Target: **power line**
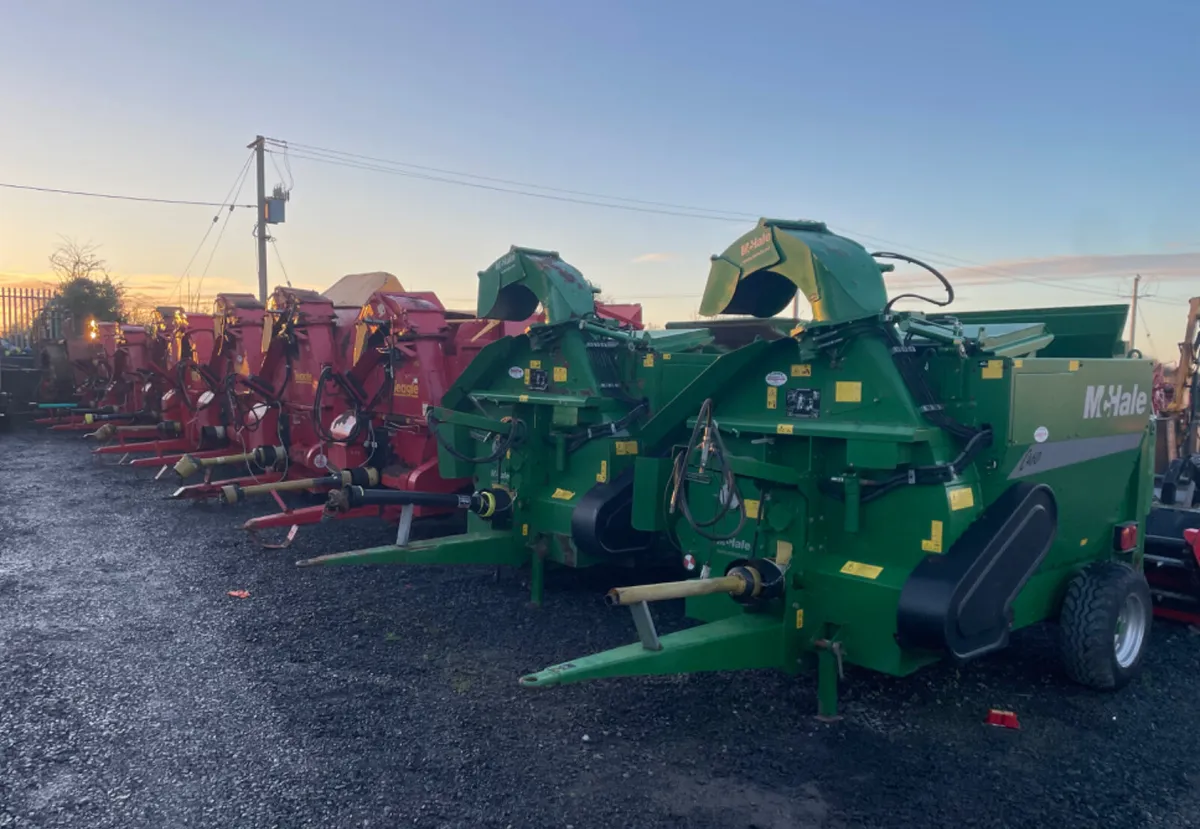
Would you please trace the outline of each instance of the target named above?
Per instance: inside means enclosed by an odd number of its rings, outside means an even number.
[[[666,208],[694,213],[716,213],[731,217],[738,216],[757,220],[760,216],[748,212],[726,211],[675,203],[640,199],[544,185],[516,180],[386,159],[314,146],[271,139],[266,140],[282,150],[286,159],[289,150],[296,149],[311,155],[328,157],[332,160],[346,159],[370,162],[377,164],[482,181],[603,200]]]
[[[516,188],[457,179],[368,163],[307,154],[290,151],[289,155],[294,159],[307,161],[434,182],[551,201],[658,215],[711,220],[729,223],[742,223],[748,220],[748,216],[730,216],[712,215],[628,204],[611,203],[547,192],[533,192]],[[277,151],[267,150],[272,153]]]
[[[675,203],[637,199],[538,184],[517,180],[410,163],[276,139],[265,139],[274,149],[268,151],[289,157],[342,167],[549,200],[644,213],[729,222],[757,220],[760,216],[747,212],[725,211]],[[935,251],[920,248],[847,228],[841,228],[849,236],[887,245],[900,247],[930,256],[935,263],[997,276],[1003,282],[1019,281],[1042,287],[1056,287],[1107,298],[1124,299],[1120,292],[1078,285],[1078,281],[1032,276]],[[1170,300],[1158,300],[1147,297],[1146,301],[1170,305]],[[1085,276],[1079,279],[1113,278],[1109,277]],[[530,192],[531,188],[546,192]]]
[[[285,280],[290,289],[292,284],[281,256],[278,250],[277,243],[275,237],[269,235],[268,239],[275,254],[280,267],[284,274]]]
[[[225,204],[212,202],[189,200],[158,198],[68,190],[28,185],[23,185],[8,183],[0,183],[0,187],[20,190],[118,200],[176,205],[216,207],[225,207]],[[241,207],[253,207],[253,205],[240,204],[232,206]]]
[[[246,206],[232,204],[233,200],[239,197],[254,154],[250,153],[226,195],[224,202],[217,206],[223,209],[228,207],[230,214],[235,206]],[[220,209],[213,217],[200,241],[178,279],[176,284],[167,295],[169,295],[180,289],[192,266],[220,217]],[[188,291],[189,303],[191,295],[189,279]],[[181,306],[184,305],[181,293]]]

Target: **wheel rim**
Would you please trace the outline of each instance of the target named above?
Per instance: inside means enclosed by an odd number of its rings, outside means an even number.
[[[1115,658],[1120,667],[1127,668],[1133,664],[1140,653],[1146,632],[1146,613],[1142,598],[1132,592],[1126,598],[1118,615],[1114,641]]]

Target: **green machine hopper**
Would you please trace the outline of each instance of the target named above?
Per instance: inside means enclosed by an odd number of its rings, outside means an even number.
[[[634,470],[632,523],[636,532],[664,532],[677,540],[690,580],[613,589],[607,599],[632,611],[638,641],[607,652],[572,659],[521,679],[531,689],[612,677],[775,667],[790,672],[816,670],[819,714],[836,716],[838,681],[845,663],[902,676],[941,658],[968,661],[1005,647],[1013,630],[1050,619],[1061,623],[1065,670],[1075,680],[1097,688],[1117,688],[1138,673],[1151,619],[1150,595],[1142,574],[1142,522],[1150,506],[1153,483],[1150,361],[1118,357],[1124,309],[1112,307],[961,314],[896,312],[884,286],[885,258],[921,263],[899,254],[873,253],[817,223],[763,220],[713,260],[700,311],[705,315],[748,314],[766,319],[785,309],[799,289],[811,304],[813,320],[787,337],[763,338],[718,356],[643,424]],[[702,624],[660,637],[654,626],[652,602],[684,597],[686,615]]]
[[[468,511],[467,532],[435,539],[410,541],[411,520],[402,513],[397,544],[324,556],[299,562],[303,566],[384,563],[472,564],[530,566],[532,602],[540,605],[545,563],[582,567],[598,564],[643,565],[670,548],[655,531],[634,531],[631,521],[634,463],[640,451],[639,433],[646,421],[717,357],[712,335],[707,330],[635,331],[596,314],[594,286],[555,252],[516,247],[479,274],[478,313],[484,319],[527,321],[541,305],[546,322],[531,325],[522,335],[504,337],[482,349],[425,419],[439,443],[439,470],[444,478],[472,478],[475,492],[460,495],[349,488],[330,494],[352,506],[371,503],[439,505]]]

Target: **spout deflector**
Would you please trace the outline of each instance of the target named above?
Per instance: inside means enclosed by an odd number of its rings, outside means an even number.
[[[884,310],[888,295],[883,279],[884,268],[858,243],[832,233],[821,222],[776,220],[763,218],[757,227],[737,240],[721,254],[713,258],[700,309],[701,315],[742,314],[763,318],[771,317],[785,309],[799,290],[812,307],[815,322],[844,322],[876,316]]]

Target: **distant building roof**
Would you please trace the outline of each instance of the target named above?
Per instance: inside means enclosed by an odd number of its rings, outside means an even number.
[[[380,291],[403,292],[404,288],[395,276],[386,272],[371,272],[343,276],[331,286],[322,292],[323,296],[331,300],[336,307],[361,307],[373,293]]]

